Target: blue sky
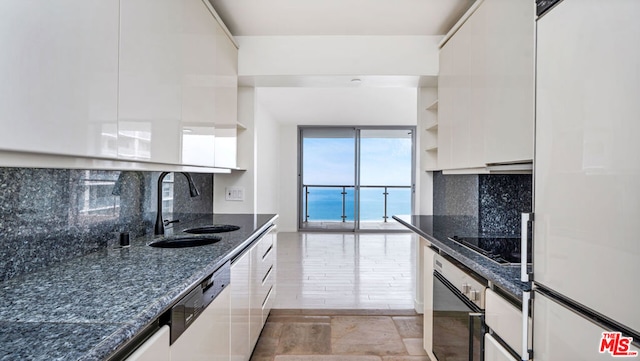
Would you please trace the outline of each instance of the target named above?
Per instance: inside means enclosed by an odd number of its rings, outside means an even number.
[[[332,185],[352,185],[354,181],[354,160],[355,150],[353,138],[304,138],[303,168],[303,184]],[[392,138],[362,138],[361,143],[361,185],[411,185],[411,139],[407,138],[398,139]]]

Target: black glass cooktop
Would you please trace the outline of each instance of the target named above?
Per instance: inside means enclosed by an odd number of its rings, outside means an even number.
[[[452,236],[450,239],[500,264],[521,264],[521,255],[520,251],[521,245],[521,239],[513,237],[466,237]],[[530,242],[528,242],[527,263],[531,263],[531,251]]]

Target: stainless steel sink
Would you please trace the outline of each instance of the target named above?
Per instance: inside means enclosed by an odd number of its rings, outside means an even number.
[[[231,232],[240,229],[240,227],[235,225],[221,224],[213,224],[215,225],[210,225],[199,227],[190,228],[183,230],[184,233],[195,234],[209,234],[216,233]]]
[[[215,236],[200,237],[192,236],[174,236],[169,238],[163,238],[152,242],[148,245],[152,247],[165,248],[179,248],[201,246],[205,245],[212,244],[221,240],[221,237]]]

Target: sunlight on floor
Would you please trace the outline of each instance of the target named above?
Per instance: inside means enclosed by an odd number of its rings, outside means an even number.
[[[415,245],[416,237],[409,233],[369,234],[339,233],[311,233],[283,232],[278,234],[277,289],[276,309],[413,309],[416,272]]]

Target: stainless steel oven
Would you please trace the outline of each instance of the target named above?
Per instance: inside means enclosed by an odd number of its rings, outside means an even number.
[[[461,266],[457,265],[440,255],[436,255],[434,260],[433,289],[433,353],[439,361],[482,361],[484,352],[484,335],[485,331],[484,318],[484,301],[487,282]]]

